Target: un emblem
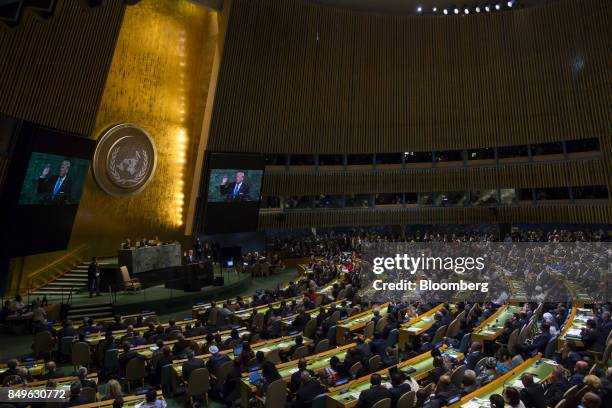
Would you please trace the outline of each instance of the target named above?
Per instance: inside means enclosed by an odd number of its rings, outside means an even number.
[[[152,179],[155,171],[157,155],[153,139],[141,128],[132,124],[121,124],[112,127],[99,138],[94,156],[93,172],[99,186],[108,194],[119,197],[135,195],[144,189]]]

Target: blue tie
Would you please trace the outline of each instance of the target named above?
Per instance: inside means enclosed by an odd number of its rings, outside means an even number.
[[[237,184],[236,183],[233,194],[233,199],[235,199],[237,197],[239,189],[239,185]]]
[[[54,188],[52,194],[52,199],[54,199],[57,193],[61,186],[62,182],[62,178],[58,177],[58,180],[57,180]]]

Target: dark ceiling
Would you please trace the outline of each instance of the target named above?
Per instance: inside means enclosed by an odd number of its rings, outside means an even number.
[[[512,0],[513,8],[508,7],[508,0],[400,0],[307,0],[316,3],[329,6],[338,7],[367,12],[402,14],[419,14],[419,7],[421,7],[420,14],[432,14],[435,7],[437,14],[442,14],[443,9],[454,10],[455,7],[461,10],[467,8],[474,13],[477,6],[484,12],[484,8],[487,4],[493,13],[496,4],[500,4],[500,11],[507,11],[512,9],[537,6],[555,2],[557,0]]]

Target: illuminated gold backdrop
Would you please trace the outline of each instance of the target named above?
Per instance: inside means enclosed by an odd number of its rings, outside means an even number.
[[[194,161],[201,131],[217,36],[217,17],[215,13],[185,0],[146,0],[127,8],[96,121],[96,129],[91,138],[97,138],[103,130],[116,123],[125,122],[135,123],[146,129],[155,141],[158,154],[158,165],[153,181],[142,193],[130,198],[114,198],[100,191],[90,173],[82,198],[68,251],[86,245],[74,255],[87,259],[91,255],[114,256],[121,241],[128,237],[152,237],[157,234],[162,240],[183,239],[184,208],[187,180],[191,180]],[[12,287],[27,286],[32,275],[48,272],[43,267],[65,255],[66,251],[13,259]]]

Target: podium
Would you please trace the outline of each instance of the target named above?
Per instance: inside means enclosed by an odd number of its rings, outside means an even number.
[[[186,265],[174,269],[174,279],[166,281],[165,287],[173,289],[182,290],[189,292],[199,292],[203,287],[213,285],[214,279],[213,265],[211,261],[205,261]]]

